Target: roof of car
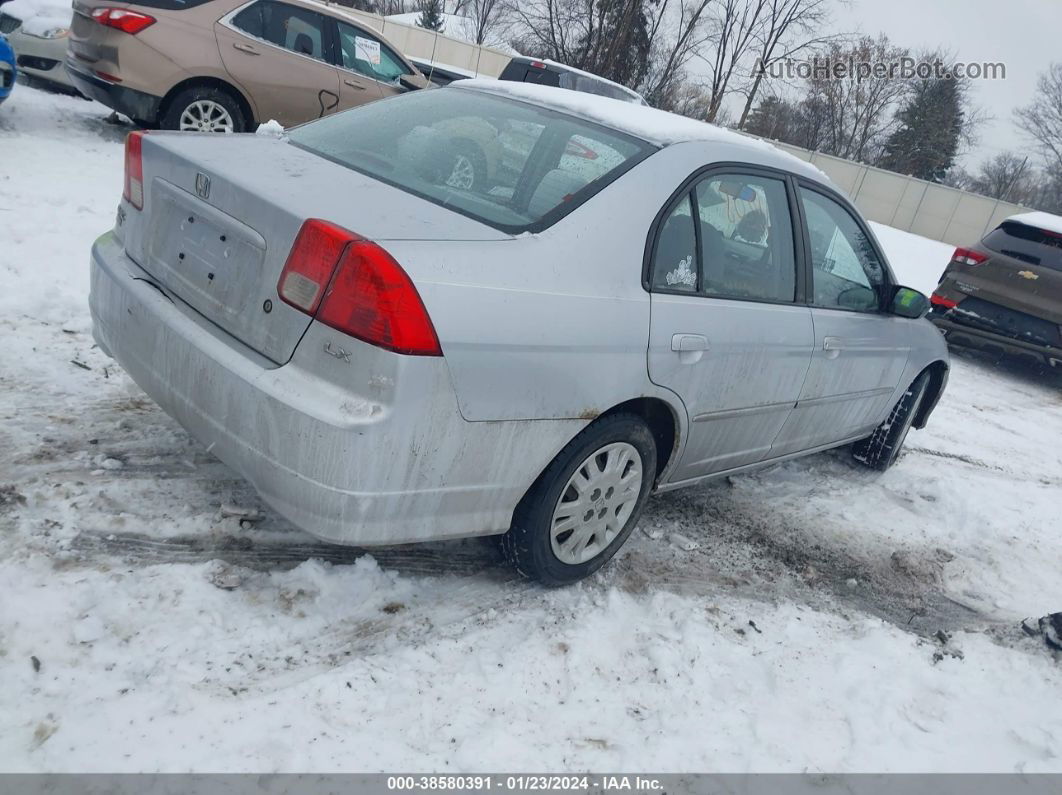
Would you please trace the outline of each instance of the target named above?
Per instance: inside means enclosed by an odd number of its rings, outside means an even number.
[[[1038,211],[1034,211],[1011,216],[1005,219],[1004,223],[1008,222],[1019,223],[1057,234],[1062,236],[1062,216],[1047,213]]]
[[[471,79],[453,83],[446,88],[471,89],[512,97],[581,117],[661,146],[690,141],[706,141],[724,143],[757,154],[756,160],[831,186],[829,178],[815,166],[764,141],[711,124],[658,109],[587,93],[535,84],[485,79]]]

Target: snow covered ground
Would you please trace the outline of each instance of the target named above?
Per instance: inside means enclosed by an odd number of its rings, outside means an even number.
[[[701,771],[1062,771],[1062,669],[1040,639],[1023,636],[1018,620],[1062,609],[1062,385],[1053,374],[956,355],[949,389],[928,430],[912,433],[902,463],[884,475],[855,467],[840,450],[655,499],[620,559],[583,586],[549,592],[515,578],[486,540],[382,550],[371,555],[315,542],[264,508],[249,489],[156,408],[92,343],[86,302],[88,248],[111,224],[121,188],[123,128],[108,125],[103,106],[19,86],[0,113],[0,710],[0,771],[608,770]],[[949,247],[879,227],[901,279],[928,291],[946,262]],[[253,523],[237,514],[259,510]]]

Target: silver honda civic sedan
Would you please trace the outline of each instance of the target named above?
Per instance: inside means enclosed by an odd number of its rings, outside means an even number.
[[[266,502],[296,525],[328,541],[367,546],[499,534],[507,555],[521,572],[552,586],[584,578],[612,557],[631,532],[650,494],[847,444],[861,463],[884,470],[894,462],[910,427],[922,428],[946,385],[949,361],[941,334],[925,319],[926,297],[897,284],[874,236],[860,215],[817,169],[764,143],[668,113],[560,89],[493,81],[461,81],[446,88],[403,95],[321,119],[278,136],[132,132],[126,144],[125,188],[114,229],[96,240],[91,256],[91,306],[96,340],[167,413],[256,488]]]

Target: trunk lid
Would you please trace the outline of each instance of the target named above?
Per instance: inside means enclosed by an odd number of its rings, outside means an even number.
[[[249,347],[280,365],[288,361],[312,318],[280,300],[276,285],[297,233],[306,218],[322,218],[383,244],[388,240],[492,240],[508,238],[503,233],[274,138],[254,135],[182,134],[151,133],[143,138],[144,210],[129,212],[124,237],[127,254],[172,294]]]
[[[105,2],[101,0],[74,0],[72,21],[68,36],[68,50],[77,60],[89,65],[92,69],[112,74],[119,71],[119,49],[122,39],[129,35],[118,30],[100,25],[91,16],[93,10],[102,6],[113,8],[127,8],[132,4],[124,2]]]

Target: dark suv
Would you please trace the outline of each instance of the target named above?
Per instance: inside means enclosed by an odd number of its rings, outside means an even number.
[[[595,94],[643,105],[647,104],[640,94],[622,85],[593,74],[549,60],[541,60],[519,56],[513,58],[498,77],[502,80],[535,83]]]
[[[994,352],[1030,356],[1053,366],[1062,366],[1062,217],[1034,212],[1008,218],[975,246],[956,249],[931,299],[932,307],[930,318],[944,333],[950,343]]]

